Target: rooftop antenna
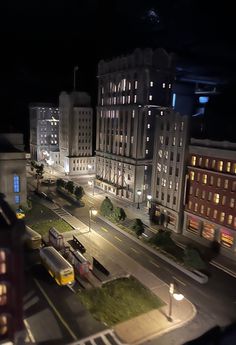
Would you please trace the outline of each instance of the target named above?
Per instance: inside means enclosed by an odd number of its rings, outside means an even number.
[[[74,69],[74,76],[73,85],[74,83],[73,88],[75,92],[76,89],[76,71],[78,71],[78,66],[75,66]]]

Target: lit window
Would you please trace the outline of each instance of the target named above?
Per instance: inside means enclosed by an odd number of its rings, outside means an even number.
[[[3,314],[0,314],[0,336],[5,335],[7,333],[8,329],[8,325],[7,316]]]
[[[233,216],[232,215],[228,215],[228,220],[227,222],[230,226],[232,224]]]
[[[153,81],[150,81],[150,87],[153,87]]]
[[[7,285],[5,283],[1,282],[0,285],[0,306],[6,305],[7,301]]]
[[[135,110],[132,110],[132,118],[136,117],[135,116]]]
[[[101,101],[102,107],[104,104],[104,99],[102,97]]]
[[[168,151],[165,151],[164,156],[165,154],[165,159],[168,159]]]
[[[203,174],[202,179],[203,184],[206,184],[207,182],[207,175],[205,174]]]
[[[227,172],[230,172],[231,168],[231,162],[227,162],[226,169]]]
[[[116,97],[114,97],[113,100],[114,105],[116,105]]]
[[[128,86],[128,90],[131,90],[131,83],[129,81]]]
[[[194,177],[195,173],[194,171],[190,171],[190,180],[193,181],[194,181]]]
[[[14,193],[19,193],[20,191],[20,177],[18,175],[14,175],[13,180],[13,189]]]
[[[162,87],[165,88],[166,86],[165,82],[164,84],[163,82]]]
[[[160,173],[161,169],[161,164],[159,162],[157,165],[157,171],[159,171]]]
[[[202,162],[202,157],[199,157],[199,166],[201,166]]]
[[[166,179],[162,178],[161,181],[161,185],[165,187],[166,185]]]
[[[212,168],[215,168],[216,160],[212,160]]]
[[[172,189],[172,181],[169,181],[169,189]]]
[[[220,187],[221,185],[221,178],[217,178],[217,187]]]
[[[134,88],[137,89],[138,85],[138,81],[135,81]]]
[[[204,205],[201,205],[200,212],[202,214],[204,214]]]
[[[148,143],[149,141],[149,137],[148,136],[146,140],[147,140]]]
[[[146,166],[145,165],[144,170],[147,170],[148,167]]]
[[[152,95],[149,95],[149,99],[151,102],[152,98]]]
[[[220,217],[220,222],[224,222],[225,218],[225,213],[223,212],[221,212]]]
[[[133,141],[134,137],[132,135],[131,137],[131,143],[133,143]]]
[[[176,132],[177,128],[177,123],[174,123],[174,129]]]
[[[225,194],[222,198],[222,205],[225,205],[226,201],[226,197]]]
[[[223,161],[218,161],[218,165],[216,166],[218,166],[218,170],[221,171],[223,170]]]
[[[225,181],[224,179],[224,189],[228,189],[228,182],[229,182],[227,178]]]
[[[168,84],[169,90],[171,88],[171,84],[169,82],[169,86]]]
[[[164,137],[162,136],[160,136],[160,142],[162,145],[164,141]]]
[[[213,199],[214,203],[219,204],[219,199],[220,197],[218,193],[214,193],[214,198]]]
[[[178,191],[178,182],[176,182],[175,187],[175,191]]]
[[[101,88],[101,93],[104,94],[104,87]]]
[[[211,208],[209,207],[207,207],[207,214],[206,214],[209,218]]]
[[[182,147],[183,143],[183,141],[182,136],[180,139],[179,146]]]
[[[180,130],[183,131],[184,127],[184,122],[182,121],[181,123]]]
[[[147,148],[145,152],[146,152],[146,154],[148,154],[148,153],[149,152]]]
[[[234,208],[235,204],[235,200],[236,199],[232,198],[230,200],[230,207],[233,208]]]
[[[233,173],[236,174],[236,163],[234,163],[233,166]]]
[[[55,144],[57,144],[57,141],[55,139]]]
[[[202,199],[205,199],[206,191],[204,190],[202,190]]]
[[[160,111],[160,115],[163,116],[164,114],[164,112],[162,111]]]
[[[192,201],[189,201],[188,207],[191,211],[192,205]]]
[[[130,95],[128,95],[128,105],[130,102]]]
[[[134,103],[138,102],[137,101],[137,95],[134,95]]]
[[[6,254],[5,250],[1,249],[0,250],[0,274],[5,274],[6,272]]]
[[[150,124],[147,124],[147,128],[150,129]]]
[[[164,173],[167,173],[167,165],[163,165],[163,169]]]
[[[198,210],[198,203],[195,203],[194,207],[194,211],[197,212]]]
[[[122,104],[125,104],[125,96],[122,96]]]
[[[150,117],[151,113],[151,110],[148,110],[148,114]]]
[[[209,163],[209,159],[207,158],[205,161],[205,167],[208,167]]]
[[[216,219],[217,217],[217,212],[218,214],[217,210],[214,210],[213,213],[213,218]]]
[[[198,197],[199,195],[199,188],[196,188],[195,192],[195,196]]]
[[[191,161],[191,163],[194,167],[196,164],[196,156],[192,156]]]
[[[15,204],[20,204],[20,195],[15,195]]]
[[[175,146],[176,142],[176,138],[174,136],[173,138],[172,145]]]

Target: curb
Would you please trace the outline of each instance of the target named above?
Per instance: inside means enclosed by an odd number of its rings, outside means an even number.
[[[236,272],[233,271],[219,263],[214,260],[210,261],[210,263],[211,265],[216,267],[221,270],[235,278],[236,278]]]

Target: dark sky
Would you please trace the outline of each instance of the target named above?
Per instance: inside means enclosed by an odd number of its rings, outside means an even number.
[[[0,8],[1,56],[1,123],[2,128],[11,126],[18,130],[27,133],[28,123],[28,102],[57,101],[59,92],[63,90],[70,90],[73,85],[73,65],[79,65],[79,89],[90,92],[96,105],[96,71],[98,59],[107,58],[132,51],[135,47],[163,47],[170,52],[175,52],[180,56],[186,58],[194,64],[199,63],[206,65],[210,71],[230,78],[230,91],[234,95],[236,70],[235,64],[236,53],[234,33],[234,15],[233,2],[223,2],[195,0],[161,0],[157,1],[145,0],[35,0],[10,0],[1,2]],[[231,99],[227,94],[215,106],[218,110],[223,104],[227,104],[227,112],[232,112]]]

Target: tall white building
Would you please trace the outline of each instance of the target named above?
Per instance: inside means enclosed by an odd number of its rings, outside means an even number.
[[[136,49],[132,54],[114,59],[108,62],[100,61],[98,67],[98,95],[96,149],[96,186],[106,191],[132,202],[144,201],[150,192],[154,141],[155,133],[155,119],[157,110],[171,104],[171,92],[173,77],[172,57],[162,49],[153,50],[149,49],[144,50]],[[137,195],[137,191],[141,191],[141,195]]]
[[[87,93],[74,91],[69,94],[65,92],[61,92],[59,99],[59,110],[60,128],[59,132],[60,146],[60,165],[68,175],[79,175],[93,173],[95,172],[95,157],[93,156],[92,145],[93,123],[93,111],[91,105],[91,98]]]
[[[26,171],[26,155],[24,151],[23,135],[18,133],[14,133],[10,134],[0,134],[0,193],[3,193],[5,196],[5,200],[13,209],[17,209],[21,205],[26,205],[27,199]]]
[[[32,160],[41,161],[49,160],[51,158],[55,164],[59,164],[59,113],[58,108],[50,104],[47,103],[43,104],[32,104],[29,106],[30,112],[30,151]]]

